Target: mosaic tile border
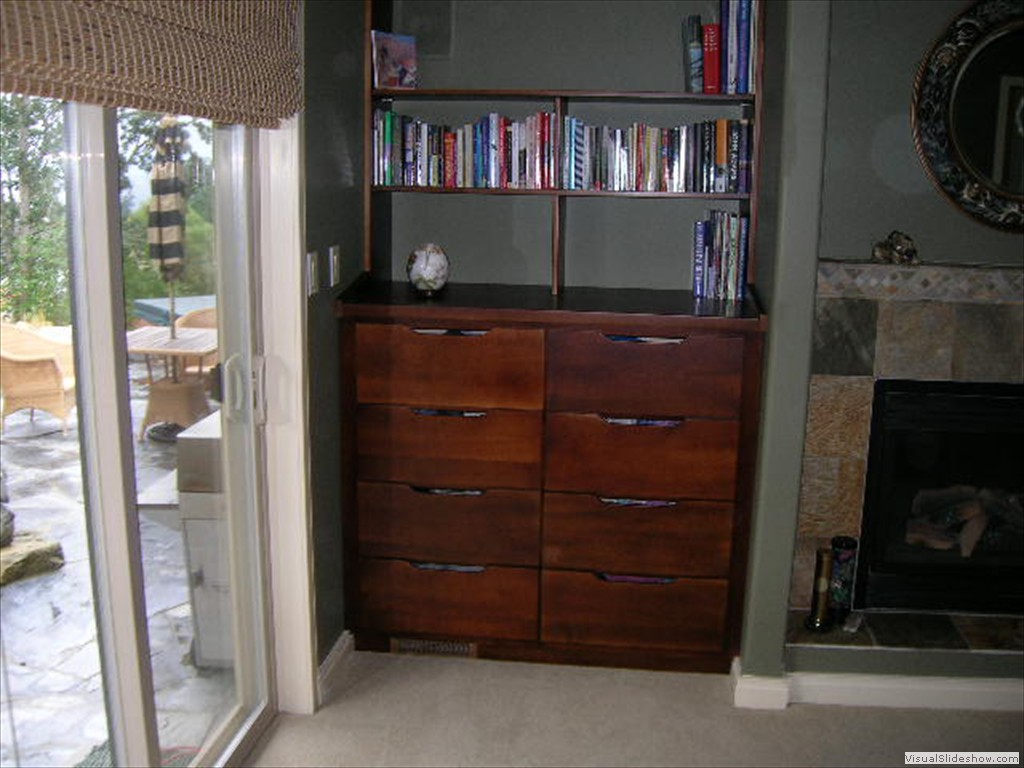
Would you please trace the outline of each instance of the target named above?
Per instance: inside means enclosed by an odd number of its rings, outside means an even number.
[[[991,304],[995,303],[1018,304],[1024,303],[1024,269],[925,265],[909,267],[872,263],[829,261],[819,261],[817,277],[817,296],[831,298],[861,298],[883,300],[908,301],[920,300]]]

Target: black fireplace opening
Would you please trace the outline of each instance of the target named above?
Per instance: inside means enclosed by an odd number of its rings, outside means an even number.
[[[1024,385],[935,381],[878,380],[875,387],[862,528],[854,598],[855,608],[1006,614],[1024,614]]]

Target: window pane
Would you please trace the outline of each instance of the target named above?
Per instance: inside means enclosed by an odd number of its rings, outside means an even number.
[[[2,363],[0,382],[4,402],[2,440],[3,508],[13,515],[13,544],[3,548],[3,582],[0,601],[0,764],[24,766],[74,765],[83,760],[110,762],[110,750],[96,626],[79,438],[69,274],[65,196],[63,105],[59,101],[0,93],[0,298]]]
[[[131,388],[139,519],[152,668],[160,746],[164,756],[197,754],[211,733],[236,707],[235,659],[231,604],[230,573],[220,466],[220,413],[217,278],[215,243],[212,126],[208,120],[119,109],[118,132],[122,163],[121,184],[122,250]]]

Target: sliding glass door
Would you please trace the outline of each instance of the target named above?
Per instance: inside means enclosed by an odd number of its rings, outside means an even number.
[[[78,415],[83,484],[109,741],[97,744],[89,759],[102,759],[103,750],[112,764],[184,765],[222,760],[251,728],[269,715],[265,557],[262,547],[259,361],[253,273],[253,146],[250,132],[240,127],[216,127],[181,116],[148,115],[73,104],[66,107],[69,233]],[[161,132],[172,124],[193,126],[196,154],[168,159],[160,153]],[[153,147],[153,155],[118,153],[119,144]],[[168,270],[165,255],[180,255],[179,268]],[[170,173],[181,185],[165,185]]]

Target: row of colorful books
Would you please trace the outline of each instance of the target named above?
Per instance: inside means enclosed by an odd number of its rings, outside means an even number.
[[[704,121],[668,128],[635,123],[626,128],[588,125],[573,117],[566,117],[563,131],[562,186],[568,190],[588,190],[693,193],[748,193],[750,189],[753,141],[753,122],[747,119],[721,119]]]
[[[749,243],[749,218],[744,215],[718,210],[710,210],[705,219],[694,222],[693,249],[693,293],[695,298],[743,302],[745,297],[747,258]]]
[[[722,194],[750,192],[753,125],[749,119],[718,119],[665,129],[637,122],[625,128],[588,125],[576,117],[565,116],[560,124],[554,112],[537,112],[517,121],[492,112],[460,127],[435,124],[378,107],[373,113],[373,183],[378,186],[514,189],[548,189]]]
[[[495,113],[486,114],[474,122],[455,127],[433,124],[421,119],[378,108],[373,112],[373,184],[384,186],[402,186],[509,189],[557,189],[559,175],[555,149],[558,145],[558,120],[554,112],[538,112],[516,121]]]
[[[682,30],[684,76],[687,90],[694,93],[720,94],[748,94],[754,92],[756,48],[759,0],[719,0],[719,19],[703,21],[700,15],[690,15],[683,21]]]

